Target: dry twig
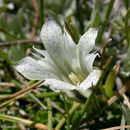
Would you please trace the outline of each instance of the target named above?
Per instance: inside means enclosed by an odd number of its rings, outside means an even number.
[[[24,44],[28,43],[41,44],[41,42],[34,40],[19,40],[21,41],[16,41],[10,42],[0,43],[0,48],[1,48],[13,45]]]
[[[125,101],[125,102],[129,109],[130,109],[130,103],[128,97],[124,94],[123,93],[123,97]]]
[[[51,104],[53,108],[54,108],[61,113],[64,114],[66,112],[61,108],[60,108],[56,103],[51,101]]]
[[[109,105],[109,106],[117,100],[119,96],[125,93],[127,89],[126,85],[124,85],[118,92],[118,93],[108,100],[107,104]]]
[[[109,43],[113,40],[111,39],[112,38],[108,39],[104,45],[101,57],[101,61],[100,68],[101,70],[104,64],[105,56],[106,49],[108,44]]]
[[[26,92],[26,94],[31,91],[33,90],[31,89],[33,89],[45,81],[42,80],[40,81],[39,81],[32,85],[17,92],[16,93],[5,98],[1,98],[0,101],[1,101],[12,98],[12,99],[8,101],[9,103],[15,100],[21,97],[21,95],[22,97],[24,93],[24,96]],[[3,106],[1,103],[0,107]],[[2,104],[4,104],[6,105],[7,104],[9,104],[7,103],[5,104],[5,103]],[[18,97],[17,98],[17,96],[18,96]]]
[[[26,51],[26,55],[24,56],[29,56],[30,52],[31,52],[31,48],[28,48]]]
[[[15,84],[12,83],[2,82],[0,83],[0,87],[15,87]]]
[[[37,0],[32,0],[33,8],[34,6],[36,17],[35,15],[34,23],[32,24],[34,24],[32,29],[31,38],[29,39],[33,40],[36,34],[36,28],[38,23],[39,15],[39,9],[38,5]]]
[[[119,130],[124,128],[124,129],[126,128],[130,128],[130,125],[126,125],[128,126],[118,126],[109,128],[103,129],[100,130]]]

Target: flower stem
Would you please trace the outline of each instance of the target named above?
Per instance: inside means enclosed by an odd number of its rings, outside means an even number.
[[[101,42],[101,38],[104,32],[106,26],[108,22],[112,9],[114,5],[115,0],[110,0],[106,14],[104,21],[98,34],[96,42],[97,41],[99,44]]]
[[[80,121],[82,118],[87,109],[88,109],[92,99],[93,99],[94,96],[96,92],[99,87],[102,80],[105,75],[112,60],[112,57],[110,57],[107,62],[104,68],[104,70],[101,75],[94,89],[91,94],[86,101],[83,107],[76,120],[72,126],[71,130],[76,130],[79,126]]]
[[[71,116],[76,109],[80,106],[80,103],[77,103],[75,102],[72,107],[69,111],[69,115]],[[67,120],[65,119],[67,118],[63,117],[58,124],[55,129],[56,130],[60,130],[65,122]]]
[[[67,130],[70,130],[70,117],[68,108],[66,100],[64,94],[62,94],[63,100],[64,100],[66,115],[67,113]]]
[[[52,108],[50,98],[47,98],[47,102],[48,110],[48,130],[52,130]]]

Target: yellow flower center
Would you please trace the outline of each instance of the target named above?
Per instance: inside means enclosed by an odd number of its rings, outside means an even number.
[[[73,84],[77,86],[84,80],[82,76],[80,74],[76,75],[75,75],[72,71],[70,75],[69,73],[69,78],[72,82]]]

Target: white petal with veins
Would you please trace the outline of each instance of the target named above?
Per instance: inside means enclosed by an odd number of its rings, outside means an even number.
[[[93,70],[87,77],[80,85],[80,89],[85,90],[89,89],[90,87],[95,86],[101,74],[101,71],[99,70]]]
[[[51,58],[46,50],[42,50],[38,49],[33,46],[33,49],[37,52],[45,57],[46,58],[41,58],[42,60],[41,61],[41,65],[43,60],[47,65],[49,69],[50,67],[50,71],[51,69],[53,73],[54,71],[55,73],[60,79],[65,80],[66,80],[65,76],[60,70]],[[40,61],[39,60],[39,62],[40,62]]]
[[[55,74],[50,71],[51,70],[46,67],[49,67],[45,64],[47,63],[42,62],[42,64],[30,57],[27,57],[23,59],[19,62],[19,64],[13,67],[25,77],[28,79],[33,80],[40,80],[54,78],[59,79]]]
[[[98,32],[98,30],[94,28],[90,28],[83,36],[82,35],[79,41],[78,48],[79,46],[79,52],[80,64],[83,71],[87,76],[91,70],[90,66],[91,66],[90,64],[88,68],[87,69],[85,63],[86,59],[85,59],[89,53],[94,47],[95,46],[95,42]]]
[[[59,80],[53,79],[48,79],[42,84],[45,85],[50,86],[50,88],[57,90],[63,90],[61,89],[66,90],[72,90],[77,89],[79,88],[75,88],[77,87],[73,85]]]
[[[79,72],[83,72],[81,70],[79,59],[79,54],[77,45],[75,44],[71,37],[68,33],[64,27],[64,31],[63,40],[64,40],[63,45],[65,56],[67,62],[70,66],[72,68],[71,72],[72,71],[78,74]]]
[[[79,41],[79,44],[78,45],[80,49],[84,55],[88,54],[94,47],[95,46],[95,42],[98,32],[98,30],[94,28],[89,28],[89,29],[86,33],[82,35]]]
[[[97,53],[92,53],[87,55],[85,56],[87,57],[84,57],[83,63],[87,72],[89,73],[92,72],[93,68],[93,63],[96,57],[100,55]]]
[[[68,69],[65,65],[65,56],[63,48],[63,36],[62,31],[60,27],[56,22],[49,18],[48,18],[43,26],[41,31],[41,35],[40,35],[44,45],[47,51],[51,58],[55,63],[63,72],[63,73],[67,75],[69,74],[69,70]]]
[[[49,56],[46,50],[42,50],[38,49],[33,46],[33,49],[40,54],[46,58],[50,57]]]
[[[49,18],[48,18],[42,27],[40,36],[44,45],[46,49],[47,50],[41,50],[34,47],[33,47],[36,52],[37,52],[42,56],[32,53],[33,57],[27,57],[20,61],[18,65],[14,66],[15,69],[28,79],[33,80],[46,80],[43,84],[49,86],[52,90],[56,91],[61,90],[68,94],[69,96],[73,97],[74,95],[71,90],[77,90],[85,96],[88,97],[90,93],[89,88],[96,84],[100,76],[101,72],[100,70],[93,70],[93,63],[95,59],[98,54],[96,53],[91,53],[90,55],[90,51],[94,48],[97,35],[98,31],[97,29],[91,28],[80,38],[79,43],[78,45],[75,44],[71,37],[68,33],[64,27],[64,33],[62,33],[62,29],[60,27],[56,22]]]

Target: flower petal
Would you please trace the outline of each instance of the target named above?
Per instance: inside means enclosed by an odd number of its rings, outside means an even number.
[[[48,86],[52,89],[57,90],[72,90],[77,89],[77,87],[73,85],[59,80],[53,79],[48,79],[42,84]]]
[[[89,28],[89,30],[82,36],[81,37],[79,41],[79,44],[78,45],[81,51],[84,55],[88,54],[94,47],[95,46],[95,42],[98,32],[98,30],[94,28]]]
[[[90,54],[89,54],[84,57],[81,58],[83,58],[82,65],[83,67],[84,65],[84,69],[86,73],[91,73],[93,69],[93,63],[96,57],[100,55],[97,53],[92,53]]]
[[[40,35],[44,45],[47,51],[51,58],[64,74],[67,75],[69,74],[68,68],[65,65],[65,61],[66,63],[65,59],[64,54],[65,56],[64,52],[63,43],[63,36],[62,31],[59,25],[57,24],[56,23],[56,22],[49,18],[48,18],[43,26],[41,31],[41,35]]]
[[[42,50],[38,49],[33,46],[33,49],[40,54],[46,58],[46,57],[50,57],[49,56],[46,50]]]
[[[81,73],[81,69],[79,59],[78,47],[77,46],[73,41],[71,37],[68,33],[64,27],[64,33],[63,38],[64,42],[63,46],[65,54],[65,57],[67,62],[71,68],[72,69],[71,72],[75,72],[77,74]]]
[[[64,49],[67,55],[70,55],[70,57],[67,57],[72,60],[72,58],[76,58],[76,53],[77,49],[76,51],[77,46],[76,45],[73,41],[71,37],[68,33],[64,27],[64,33],[63,38],[64,42],[63,47],[64,45]]]
[[[71,90],[75,89],[75,86],[74,86],[70,84],[59,80],[53,79],[49,79],[47,80],[42,84],[39,86],[46,85],[44,86],[49,86],[50,88],[51,89],[56,92],[62,91],[66,93],[67,95],[68,96],[72,98],[76,97],[75,96]]]
[[[57,67],[57,66],[51,58],[46,50],[41,50],[34,47],[33,47],[35,51],[44,56],[46,58],[43,59],[42,57],[42,60],[38,60],[39,64],[41,61],[41,65],[43,61],[47,64],[45,65],[49,67],[48,68],[60,78],[60,79],[68,82],[68,80],[64,74],[60,71],[59,67]]]
[[[88,98],[90,95],[92,91],[89,89],[83,90],[85,89],[80,89],[79,92],[81,94],[85,97]]]
[[[48,68],[47,62],[46,64],[43,60],[42,63],[38,61],[41,61],[39,60],[37,61],[30,57],[27,57],[23,59],[19,62],[19,64],[13,67],[25,77],[28,79],[33,80],[39,80],[48,79],[52,78],[59,79],[53,72],[51,72],[50,68]]]
[[[80,85],[80,89],[85,90],[86,90],[95,85],[96,85],[97,82],[101,74],[101,71],[99,70],[93,70],[88,76]]]
[[[86,63],[88,59],[88,57],[90,57],[90,54],[87,58],[87,56],[92,49],[93,49],[95,45],[95,41],[98,33],[98,30],[93,28],[91,28],[82,36],[81,37],[78,45],[79,49],[79,53],[80,63],[82,69],[85,74],[86,75],[90,74],[88,73],[92,71],[92,66],[91,66],[93,63],[94,58],[95,60],[96,55],[92,55],[94,56],[91,55],[93,57],[92,61],[88,68],[85,67],[87,66],[89,62],[86,64]],[[91,60],[92,59],[88,60],[91,61]]]

